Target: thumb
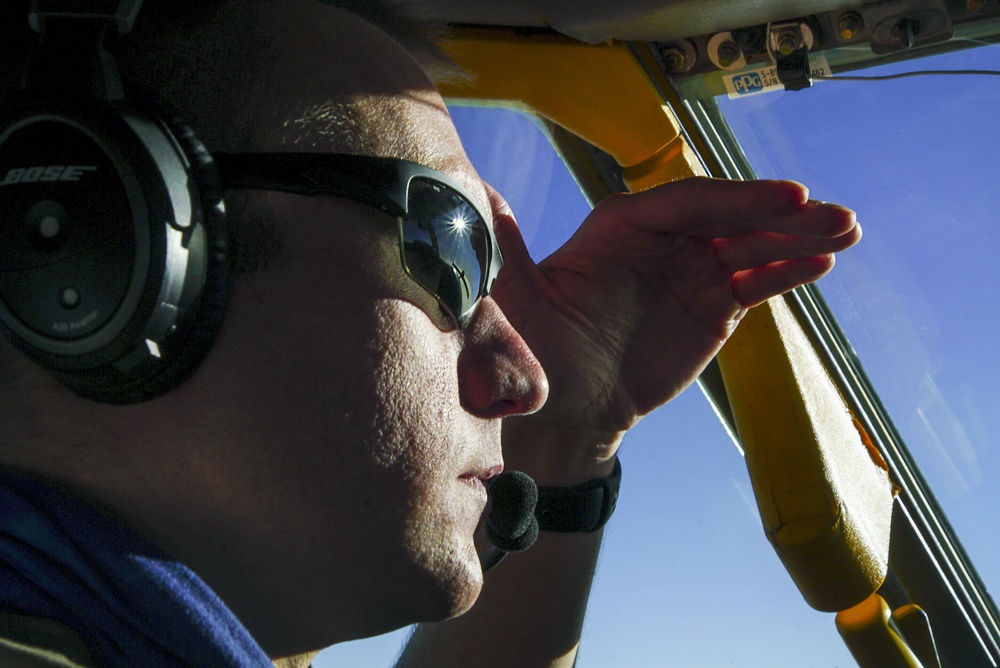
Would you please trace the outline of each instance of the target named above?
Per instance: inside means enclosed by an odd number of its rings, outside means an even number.
[[[501,274],[502,280],[506,281],[517,276],[524,276],[529,269],[535,267],[513,215],[498,212],[495,217],[494,224],[494,231],[503,257],[504,265]]]
[[[512,209],[500,193],[487,183],[484,183],[494,217],[494,230],[504,263],[503,269],[500,273],[494,291],[494,297],[502,306],[505,293],[509,293],[512,284],[520,283],[521,287],[514,290],[525,290],[524,283],[530,275],[535,266],[531,258],[514,216]]]

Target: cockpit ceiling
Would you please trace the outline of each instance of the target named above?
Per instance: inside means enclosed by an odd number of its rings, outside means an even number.
[[[604,0],[428,0],[424,4],[429,7],[435,17],[449,22],[480,25],[548,28],[591,44],[611,39],[661,42],[786,19],[850,8],[859,4],[840,0],[618,0],[611,2]]]

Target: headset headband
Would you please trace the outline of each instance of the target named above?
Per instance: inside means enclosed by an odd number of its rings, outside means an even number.
[[[41,34],[48,19],[80,19],[101,20],[113,23],[119,34],[126,34],[131,31],[135,19],[144,0],[91,0],[85,5],[77,0],[32,0],[28,16],[31,27]]]

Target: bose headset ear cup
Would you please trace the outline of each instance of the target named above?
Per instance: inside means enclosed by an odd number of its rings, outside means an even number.
[[[37,364],[80,395],[107,403],[126,403],[146,400],[167,392],[189,377],[208,350],[221,323],[227,285],[226,234],[222,191],[207,150],[167,106],[154,102],[143,108],[126,98],[114,52],[117,37],[130,31],[140,0],[113,8],[88,6],[70,14],[52,4],[32,3],[28,17],[40,40],[28,61],[12,117],[0,127],[0,332]]]
[[[177,355],[152,378],[145,380],[135,389],[131,403],[155,398],[175,388],[190,377],[207,355],[214,343],[224,317],[228,285],[228,240],[222,187],[210,153],[194,132],[172,108],[153,97],[149,104],[177,141],[190,164],[193,179],[200,197],[205,234],[206,254],[205,280],[200,294],[184,317],[188,331]]]
[[[125,102],[113,108],[98,101],[84,101],[78,107],[62,104],[22,107],[6,129],[0,128],[0,214],[6,219],[0,229],[0,326],[13,343],[65,385],[84,397],[107,403],[131,403],[150,399],[169,390],[188,377],[206,353],[221,320],[226,288],[226,234],[222,192],[209,155],[193,133],[169,112],[162,119]],[[61,301],[65,286],[77,296],[71,308]],[[55,228],[54,240],[45,239],[48,228]]]
[[[170,334],[171,343],[168,354],[153,369],[152,373],[141,375],[116,383],[86,381],[82,388],[78,380],[58,378],[80,393],[105,403],[126,404],[151,400],[174,389],[190,377],[211,349],[224,317],[228,282],[228,243],[223,192],[211,155],[193,131],[170,106],[150,95],[145,95],[142,105],[147,114],[176,145],[188,163],[200,206],[205,238],[205,274],[200,293],[177,323],[177,332]]]

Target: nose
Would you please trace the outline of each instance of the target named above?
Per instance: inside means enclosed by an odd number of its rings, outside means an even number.
[[[458,362],[460,400],[466,411],[483,418],[500,418],[510,415],[525,414],[537,411],[544,403],[548,395],[548,382],[540,363],[491,297],[487,297],[480,304],[476,314],[465,331],[465,341]]]

